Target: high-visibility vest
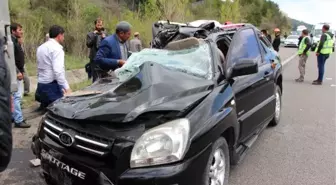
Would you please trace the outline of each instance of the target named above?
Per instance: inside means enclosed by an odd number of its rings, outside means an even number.
[[[323,46],[320,52],[322,54],[331,54],[333,51],[334,41],[329,34],[323,33],[325,34],[327,38],[323,45]]]
[[[305,43],[305,39],[309,39],[308,36],[305,36],[301,41],[299,46],[298,55],[304,54],[303,53],[307,46]],[[309,49],[306,53],[308,56],[310,54],[310,50]]]

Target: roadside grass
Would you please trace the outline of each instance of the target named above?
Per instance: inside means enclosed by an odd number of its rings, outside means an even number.
[[[22,108],[28,108],[30,107],[38,104],[39,103],[35,101],[35,92],[31,92],[26,96],[23,97],[22,104]],[[73,84],[70,84],[70,86],[73,92],[76,91],[80,90],[92,84],[92,80],[85,80],[85,81]]]
[[[78,69],[84,68],[85,66],[89,61],[90,60],[86,57],[80,57],[69,55],[65,55],[65,70],[69,70]],[[37,70],[36,61],[28,61],[26,64],[26,70],[29,76],[36,76],[37,74]]]

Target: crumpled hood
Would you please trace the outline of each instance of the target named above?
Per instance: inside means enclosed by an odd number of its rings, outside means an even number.
[[[55,102],[49,109],[54,114],[71,119],[89,119],[105,121],[120,121],[127,122],[133,120],[142,113],[154,111],[181,111],[210,93],[213,86],[213,81],[203,79],[181,72],[169,69],[159,64],[151,62],[147,62],[140,66],[140,71],[134,76],[126,81],[121,83],[116,79],[103,79],[82,91],[102,91],[102,93],[82,96],[75,96],[65,97]]]

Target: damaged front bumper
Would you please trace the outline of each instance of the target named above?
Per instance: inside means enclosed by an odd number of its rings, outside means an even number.
[[[204,180],[203,178],[209,156],[211,152],[211,145],[210,145],[192,157],[181,162],[165,165],[155,166],[143,168],[129,169],[129,162],[124,164],[126,169],[119,173],[114,172],[113,167],[108,167],[109,161],[99,161],[98,159],[94,168],[91,162],[97,160],[87,158],[85,163],[76,155],[72,155],[70,150],[66,152],[56,143],[46,137],[42,140],[39,136],[34,136],[31,148],[33,152],[41,161],[41,166],[43,170],[44,177],[48,184],[59,185],[67,184],[76,185],[89,185],[93,184],[98,185],[175,185],[201,185]]]

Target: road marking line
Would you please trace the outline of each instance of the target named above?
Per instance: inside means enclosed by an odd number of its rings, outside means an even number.
[[[285,65],[292,60],[297,56],[296,52],[295,54],[291,56],[284,61],[283,60],[282,65]]]

